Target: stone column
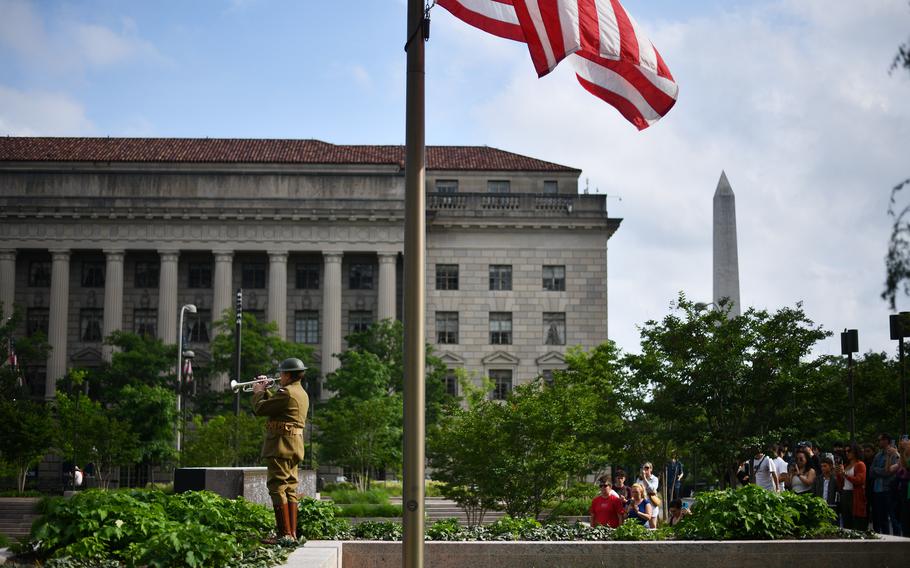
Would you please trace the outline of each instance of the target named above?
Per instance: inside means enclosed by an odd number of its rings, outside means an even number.
[[[123,272],[124,250],[105,250],[106,260],[104,305],[103,318],[103,335],[105,339],[113,332],[122,329],[123,313]],[[105,344],[102,347],[102,359],[108,362],[112,361],[113,347]]]
[[[388,254],[386,253],[379,253],[378,313],[378,321],[386,319],[395,319],[396,313],[395,306],[396,292],[396,273],[397,253]]]
[[[341,328],[341,299],[342,295],[341,272],[342,253],[324,253],[324,265],[322,331],[321,343],[322,353],[321,370],[324,377],[338,369],[340,365],[339,360],[333,355],[341,352],[342,333]]]
[[[0,316],[3,320],[12,315],[14,306],[15,296],[16,252],[14,249],[0,250],[0,304],[2,304],[2,312],[0,312]]]
[[[49,326],[48,339],[52,349],[48,357],[47,374],[45,385],[45,399],[51,399],[55,396],[57,380],[64,376],[67,371],[67,338],[69,307],[69,278],[70,250],[51,250],[52,260],[51,285],[49,313]]]
[[[177,344],[178,298],[178,265],[179,251],[159,251],[160,259],[158,316],[158,337],[166,344]]]
[[[213,321],[219,321],[223,316],[225,311],[233,306],[232,273],[232,266],[233,252],[216,251],[214,254],[215,263],[214,270],[214,291],[212,308],[213,312]]]
[[[268,291],[268,306],[267,315],[268,321],[278,323],[278,335],[283,339],[287,339],[287,265],[288,252],[284,251],[268,251],[270,263]]]

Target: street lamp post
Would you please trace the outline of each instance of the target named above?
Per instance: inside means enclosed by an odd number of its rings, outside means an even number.
[[[855,434],[855,406],[854,387],[853,364],[853,353],[859,352],[858,345],[858,331],[854,329],[850,330],[845,329],[841,334],[841,349],[843,354],[848,356],[848,373],[849,387],[850,415],[849,423],[851,443],[855,443],[856,439]]]
[[[193,304],[186,304],[181,307],[179,316],[178,333],[178,348],[177,371],[176,392],[177,398],[176,407],[177,413],[176,436],[176,449],[178,453],[181,451],[181,430],[180,426],[182,406],[182,371],[183,357],[184,313],[187,311],[193,314],[197,313],[197,307]]]

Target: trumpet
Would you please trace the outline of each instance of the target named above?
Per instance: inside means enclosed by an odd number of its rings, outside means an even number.
[[[245,392],[251,392],[253,389],[253,385],[260,383],[266,383],[266,387],[269,388],[278,380],[276,377],[267,377],[263,378],[245,382],[239,382],[235,380],[231,380],[230,385],[231,390],[236,393],[241,390]]]

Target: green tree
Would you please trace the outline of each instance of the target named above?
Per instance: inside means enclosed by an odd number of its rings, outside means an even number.
[[[216,416],[204,423],[201,416],[194,417],[195,428],[188,431],[186,442],[181,458],[182,465],[186,467],[205,466],[214,466],[257,465],[259,462],[265,418],[244,413],[237,416],[230,414]],[[236,450],[234,445],[235,431],[238,436]]]
[[[295,357],[300,359],[311,368],[313,347],[284,340],[278,334],[277,324],[273,322],[267,323],[261,322],[252,314],[245,312],[242,319],[241,338],[241,377],[240,381],[248,381],[261,374],[270,375],[275,373],[279,363],[286,358]],[[217,334],[212,342],[212,367],[213,371],[231,376],[235,374],[234,361],[235,339],[235,311],[231,309],[225,311],[224,316],[214,324]],[[315,376],[315,369],[307,371],[307,378]]]
[[[618,351],[612,343],[606,343],[587,353],[579,349],[570,350],[567,359],[567,371],[554,373],[552,384],[547,384],[541,379],[516,387],[505,401],[497,401],[472,393],[465,408],[456,407],[445,413],[429,445],[430,462],[438,479],[444,482],[445,492],[465,508],[482,510],[491,503],[500,502],[511,516],[540,515],[545,503],[558,497],[568,480],[602,466],[623,429],[623,414],[634,393],[622,368]]]
[[[3,425],[3,434],[0,438],[0,460],[12,466],[16,472],[17,490],[21,493],[25,488],[26,476],[29,469],[40,461],[51,445],[55,428],[50,415],[44,404],[26,399],[1,399],[0,404],[0,421]]]
[[[158,464],[172,461],[175,457],[174,439],[176,419],[176,395],[172,389],[159,386],[151,386],[144,384],[132,385],[128,384],[120,389],[115,402],[110,407],[111,416],[122,423],[128,424],[131,431],[137,436],[139,444],[139,459],[144,463]]]
[[[79,392],[71,396],[58,391],[56,400],[57,426],[55,440],[55,446],[67,456],[73,456],[85,463],[94,462],[100,487],[107,487],[112,470],[116,466],[135,462],[141,457],[140,443],[137,435],[131,431],[129,424],[115,418],[112,412],[100,403]],[[73,382],[77,387],[81,385],[81,371],[70,371],[77,376]]]
[[[402,404],[401,395],[395,392],[390,379],[390,366],[371,351],[348,350],[342,356],[342,366],[327,379],[326,388],[335,395],[322,404],[314,419],[320,451],[320,460],[350,469],[358,486],[364,489],[368,487],[371,472],[384,468],[397,469],[401,462],[402,416]]]
[[[711,467],[716,480],[725,480],[747,447],[781,437],[781,428],[791,424],[798,431],[808,373],[803,362],[816,342],[830,335],[807,318],[800,305],[773,312],[751,309],[736,317],[728,317],[727,304],[711,311],[689,301],[681,293],[673,311],[661,321],[647,321],[641,329],[642,354],[628,357],[629,367],[650,390],[651,397],[641,401],[642,413],[650,424],[663,426],[678,444],[690,447]]]

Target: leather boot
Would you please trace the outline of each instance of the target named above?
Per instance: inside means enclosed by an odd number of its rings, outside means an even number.
[[[287,503],[284,503],[273,507],[275,516],[276,527],[275,537],[267,537],[260,540],[261,543],[268,545],[274,545],[278,544],[279,539],[286,534]]]
[[[297,533],[297,523],[298,503],[294,502],[288,502],[289,520],[289,525],[290,535],[294,540],[298,540]]]
[[[282,503],[282,517],[283,523],[282,532],[279,533],[279,537],[291,537],[292,533],[291,525],[290,520],[289,503],[285,502],[286,503]]]

